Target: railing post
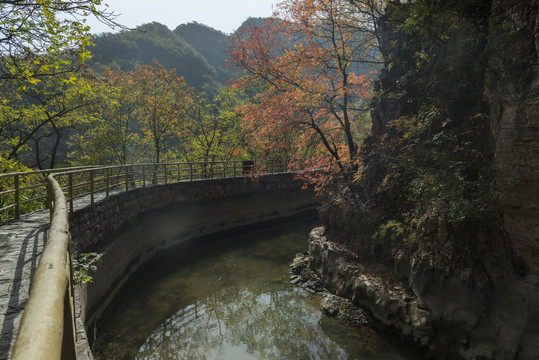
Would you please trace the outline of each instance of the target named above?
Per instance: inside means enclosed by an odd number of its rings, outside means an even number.
[[[68,176],[69,197],[70,209],[70,213],[73,213],[73,174],[71,171]]]
[[[210,164],[210,179],[213,179],[214,175],[214,164],[213,160]]]
[[[179,183],[181,180],[180,169],[180,165],[178,162],[177,167],[177,177]]]
[[[192,183],[193,180],[193,164],[191,163],[189,163],[190,167],[190,179]]]
[[[142,168],[142,173],[143,183],[143,187],[147,186],[146,185],[145,169],[145,165],[143,163]]]
[[[94,202],[94,171],[92,170],[91,169],[89,173],[90,181],[90,196],[91,204],[95,203]]]
[[[236,178],[236,163],[238,162],[234,161],[233,162],[233,177]]]
[[[109,195],[110,183],[110,168],[107,168],[106,171],[106,197],[110,196]]]
[[[47,179],[50,174],[50,172],[45,172],[45,186],[47,194],[48,196],[48,190],[47,186],[48,182]],[[47,195],[47,199],[45,203],[45,207],[46,209],[50,209],[50,202],[48,197]]]
[[[49,185],[49,181],[46,181],[47,201],[47,207],[49,210],[50,215],[50,219],[52,219],[53,214],[54,210],[54,205],[52,189],[50,183]]]
[[[127,193],[129,186],[129,166],[126,166],[125,169],[126,169],[125,182],[125,189]]]
[[[19,219],[20,217],[20,205],[19,201],[20,197],[19,182],[19,174],[15,174],[14,177],[14,185],[15,191],[14,196],[15,210],[15,219]]]
[[[167,174],[167,164],[163,164],[164,176],[164,183],[167,184],[167,179],[168,181]]]

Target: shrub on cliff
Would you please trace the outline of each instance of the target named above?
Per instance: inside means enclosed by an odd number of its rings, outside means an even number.
[[[489,139],[488,107],[483,98],[487,59],[486,49],[490,1],[485,0],[461,1],[419,1],[390,4],[379,23],[381,48],[386,64],[376,88],[373,104],[373,133],[368,139],[361,155],[362,167],[353,188],[364,204],[376,214],[374,227],[357,226],[357,231],[370,231],[361,238],[387,245],[398,239],[402,242],[432,249],[439,239],[459,238],[456,234],[464,223],[469,231],[464,241],[475,238],[496,215],[490,171],[492,156]]]

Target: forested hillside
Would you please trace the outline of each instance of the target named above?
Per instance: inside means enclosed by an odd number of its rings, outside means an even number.
[[[180,25],[173,31],[182,38],[205,58],[209,64],[215,68],[217,72],[217,79],[222,84],[226,84],[230,78],[235,77],[235,69],[226,66],[226,61],[230,59],[226,52],[228,48],[227,40],[228,36],[225,34],[208,26],[194,22]]]
[[[143,65],[152,65],[154,58],[167,69],[175,69],[178,76],[183,76],[189,86],[215,94],[232,79],[237,78],[238,68],[231,64],[226,64],[231,59],[227,53],[230,39],[236,34],[226,34],[201,23],[193,22],[179,25],[172,31],[162,24],[154,23],[146,24],[131,30],[125,30],[119,33],[106,33],[94,36],[91,40],[95,45],[91,48],[92,58],[87,62],[96,73],[102,72],[105,67],[116,68],[123,70],[132,70],[137,63]],[[264,18],[249,18],[240,25],[237,31],[254,26],[264,27]]]
[[[91,48],[92,58],[88,63],[97,74],[106,67],[117,68],[124,70],[132,70],[138,62],[142,65],[151,65],[154,58],[167,69],[176,69],[177,75],[184,77],[188,85],[207,92],[215,93],[230,80],[238,77],[239,68],[230,62],[231,58],[227,52],[229,48],[230,41],[238,34],[250,28],[263,28],[265,24],[265,18],[247,18],[233,34],[226,34],[201,23],[193,22],[179,25],[172,32],[164,25],[157,23],[142,25],[136,29],[117,33],[105,33],[93,37],[92,42],[96,45]],[[353,71],[358,74],[366,74],[373,70],[371,64],[352,63]],[[287,40],[291,45],[298,40],[291,38]],[[373,58],[377,57],[377,50],[374,48],[369,51],[374,51]]]
[[[188,84],[200,90],[204,88],[218,90],[227,76],[223,75],[225,50],[224,45],[219,47],[217,53],[222,61],[222,66],[215,58],[210,61],[180,35],[178,31],[172,31],[162,24],[156,23],[142,25],[134,30],[124,31],[117,33],[107,33],[90,39],[96,45],[91,48],[92,58],[88,63],[96,72],[102,71],[105,66],[127,70],[133,70],[136,64],[147,65],[153,64],[154,58],[167,69],[176,69],[177,75],[183,76]],[[213,40],[212,45],[219,44],[221,32],[213,32],[205,40]],[[194,37],[198,37],[198,31],[203,26],[190,26]],[[206,55],[216,55],[206,53]]]

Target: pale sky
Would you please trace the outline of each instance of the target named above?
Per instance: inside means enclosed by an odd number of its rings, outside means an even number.
[[[194,21],[207,25],[227,33],[231,33],[240,26],[243,21],[249,17],[269,17],[272,13],[272,8],[280,1],[276,0],[104,0],[109,5],[108,9],[119,15],[117,21],[125,26],[132,27],[155,21],[162,23],[172,30],[181,24]],[[92,33],[111,32],[111,29],[92,18],[88,18],[87,22],[92,28]]]

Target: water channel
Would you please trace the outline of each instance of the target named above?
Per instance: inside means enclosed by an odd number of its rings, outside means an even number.
[[[346,322],[325,316],[320,310],[321,296],[312,294],[289,284],[289,266],[295,254],[306,250],[308,232],[319,223],[314,217],[305,217],[253,230],[248,230],[237,234],[200,239],[154,259],[135,274],[135,280],[129,283],[109,314],[105,314],[98,324],[94,349],[97,359],[145,360],[254,359],[322,359],[333,360],[348,359],[367,360],[374,359],[403,360],[422,359],[422,356],[391,338],[367,328],[357,328]]]

